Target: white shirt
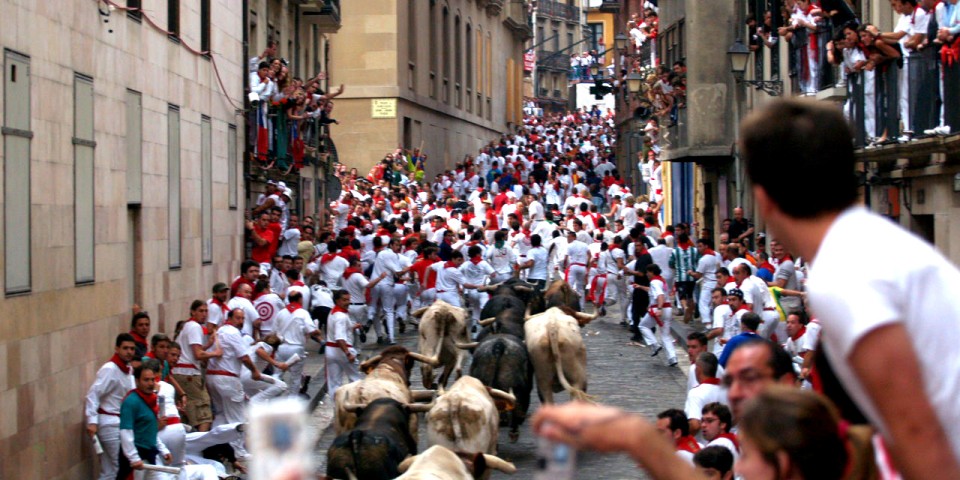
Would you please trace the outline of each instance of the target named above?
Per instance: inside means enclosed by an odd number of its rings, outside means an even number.
[[[213,297],[207,301],[208,311],[208,316],[206,321],[215,325],[219,325],[222,324],[224,319],[226,318],[227,312],[217,304],[215,303]]]
[[[241,358],[249,355],[250,351],[250,345],[245,341],[243,336],[237,328],[231,325],[227,324],[217,329],[216,334],[221,348],[223,352],[223,356],[211,358],[208,365],[208,370],[219,370],[229,372],[235,375],[239,376],[242,369],[242,363]]]
[[[796,341],[791,337],[788,338],[784,345],[784,349],[789,353],[792,358],[794,363],[798,365],[802,365],[804,359],[799,354],[813,350],[816,340],[808,328]]]
[[[233,297],[227,302],[227,306],[231,311],[238,308],[243,310],[244,314],[244,322],[241,331],[244,335],[253,336],[253,325],[255,320],[259,318],[259,316],[251,301],[243,297]]]
[[[726,448],[730,451],[733,456],[734,462],[736,462],[739,456],[739,452],[736,444],[732,443],[734,442],[729,439],[724,437],[718,437],[708,443],[704,448],[714,446],[718,446]]]
[[[334,286],[339,285],[344,271],[349,265],[349,261],[338,255],[327,262],[320,265],[320,271],[325,283],[329,286]]]
[[[654,263],[660,267],[663,275],[668,279],[667,275],[672,275],[672,270],[669,266],[669,262],[672,252],[670,248],[665,245],[658,244],[648,250]]]
[[[445,262],[438,262],[428,267],[436,271],[437,278],[436,285],[436,289],[438,293],[449,292],[458,292],[458,287],[465,283],[463,275],[459,269],[453,266],[447,267]]]
[[[136,387],[131,367],[131,373],[123,372],[114,362],[107,362],[98,369],[94,382],[90,387],[87,393],[85,407],[85,415],[87,419],[87,424],[99,424],[99,418],[98,409],[111,413],[119,415],[122,402],[129,391]],[[103,415],[103,424],[120,424],[119,416]]]
[[[301,308],[297,308],[292,314],[288,309],[284,309],[280,314],[277,320],[277,327],[276,332],[282,339],[284,343],[297,346],[305,346],[307,336],[318,329],[307,311]]]
[[[715,338],[713,353],[719,358],[723,351],[725,345],[722,345],[720,339],[727,341],[734,336],[740,333],[739,318],[733,315],[731,307],[726,304],[722,304],[714,308],[713,313],[713,321],[711,327],[713,329],[722,328],[722,332],[721,336]]]
[[[705,383],[701,383],[689,391],[687,397],[684,409],[688,419],[694,419],[699,420],[702,415],[702,408],[709,403],[717,402],[726,404],[726,395],[722,388],[718,385]]]
[[[369,282],[365,276],[361,273],[352,273],[348,278],[344,279],[343,284],[344,289],[350,294],[351,300],[351,304],[366,304],[366,290],[369,284]]]
[[[498,274],[512,274],[513,266],[516,262],[516,258],[513,250],[509,248],[506,245],[502,248],[497,248],[492,246],[485,251],[484,257],[491,265]]]
[[[284,301],[275,293],[270,293],[259,296],[253,303],[254,308],[258,314],[257,318],[261,321],[260,329],[263,336],[267,335],[275,330],[276,320],[280,312],[284,309],[285,305]]]
[[[716,255],[702,255],[697,264],[696,272],[702,274],[702,282],[701,289],[712,289],[716,284],[716,272],[718,265],[718,261]]]
[[[575,240],[567,245],[567,251],[568,265],[577,264],[585,266],[589,256],[589,252],[587,244],[579,240]]]
[[[304,309],[309,311],[312,307],[312,297],[310,288],[298,281],[299,285],[289,285],[286,292],[286,301],[289,305],[289,294],[295,291],[300,292],[301,296],[301,303]]]
[[[399,257],[397,253],[388,248],[385,248],[377,254],[372,273],[373,278],[379,277],[382,272],[387,272],[388,274],[380,283],[386,286],[394,286],[393,274],[402,270]]]
[[[548,275],[548,252],[543,246],[539,246],[530,249],[527,253],[528,260],[532,260],[534,262],[528,275],[528,279],[535,280],[546,280]]]
[[[465,261],[460,267],[461,272],[466,283],[479,285],[484,283],[485,279],[495,272],[492,266],[485,260],[481,259],[477,264],[470,260]]]
[[[353,322],[351,322],[348,314],[339,310],[330,313],[327,320],[327,332],[326,341],[329,343],[336,343],[340,340],[344,340],[348,346],[352,346],[351,342]]]
[[[194,367],[178,367],[175,365],[171,365],[173,374],[184,375],[200,375],[199,367],[200,363],[194,356],[192,345],[198,345],[203,347],[204,341],[203,327],[195,321],[186,321],[177,339],[177,342],[181,348],[181,355],[180,362],[176,365],[191,365]]]
[[[906,326],[917,357],[926,395],[944,430],[953,431],[960,420],[960,350],[956,346],[956,332],[960,331],[960,299],[957,295],[957,287],[960,283],[960,271],[929,244],[887,220],[857,206],[844,211],[829,228],[819,248],[807,281],[808,299],[822,326],[821,339],[837,376],[847,391],[869,420],[884,432],[888,431],[877,410],[850,366],[849,357],[863,337],[879,327],[898,323]],[[948,435],[955,458],[960,458],[960,435]],[[890,263],[876,260],[890,257],[891,252],[896,252],[897,268],[890,268]]]

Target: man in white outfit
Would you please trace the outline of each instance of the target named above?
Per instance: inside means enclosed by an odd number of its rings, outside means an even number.
[[[469,247],[468,252],[469,261],[465,261],[460,267],[465,282],[472,284],[481,285],[485,282],[485,280],[495,274],[493,267],[485,260],[482,257],[483,248],[479,245],[474,245]],[[469,289],[464,292],[464,296],[471,311],[471,325],[468,330],[476,334],[481,311],[486,303],[489,297],[487,293],[478,291],[477,289]]]
[[[650,306],[648,312],[641,321],[639,328],[644,339],[654,350],[651,356],[657,356],[662,349],[666,349],[668,357],[668,366],[677,366],[676,355],[671,332],[672,312],[672,306],[667,297],[665,290],[665,282],[660,275],[660,268],[655,264],[647,266],[647,275],[650,280],[650,287],[639,287],[647,290],[650,297]],[[656,338],[652,330],[653,325],[657,327],[657,333],[660,339]]]
[[[290,303],[277,319],[277,327],[276,332],[283,342],[277,350],[278,356],[285,359],[289,359],[295,354],[302,359],[306,354],[305,350],[307,337],[313,338],[318,342],[322,341],[321,333],[307,311],[302,308],[300,301],[302,297],[298,291],[291,291],[289,298]],[[286,382],[288,386],[287,395],[292,396],[297,395],[302,381],[303,362],[296,362],[288,370],[289,377]]]
[[[579,297],[581,311],[585,310],[586,284],[586,277],[590,256],[587,244],[577,239],[576,231],[568,230],[566,235],[568,240],[566,265],[565,272],[565,280],[577,293]]]
[[[216,332],[217,339],[223,352],[222,356],[210,360],[206,372],[208,389],[210,393],[211,405],[216,413],[213,425],[218,426],[224,424],[242,423],[246,420],[245,409],[245,393],[240,377],[243,365],[251,371],[251,379],[258,381],[262,377],[249,355],[250,351],[249,345],[239,330],[244,324],[244,310],[238,308],[229,311],[226,321]],[[242,440],[231,443],[238,458],[246,456]]]
[[[119,428],[121,403],[129,391],[136,387],[132,373],[134,369],[128,364],[135,356],[135,340],[129,333],[123,333],[116,336],[114,356],[98,370],[95,380],[89,389],[86,397],[85,410],[88,435],[97,438],[104,452],[100,456],[100,480],[114,480],[117,474],[120,445]]]
[[[372,276],[377,278],[384,273],[388,274],[373,288],[370,305],[375,307],[379,301],[384,313],[387,326],[387,341],[390,346],[396,344],[395,337],[395,318],[396,298],[393,291],[395,282],[395,276],[400,275],[407,272],[401,266],[399,253],[401,246],[401,241],[395,238],[390,240],[388,247],[380,250],[377,254],[374,264]],[[368,321],[374,320],[376,308],[371,308],[368,312]],[[376,237],[374,241],[375,245],[380,237]]]
[[[358,351],[352,346],[353,331],[361,327],[361,323],[352,321],[347,310],[351,302],[351,294],[344,290],[338,290],[333,294],[335,306],[327,319],[325,358],[326,364],[325,370],[329,396],[333,398],[342,381],[343,376],[347,376],[347,384],[362,378],[359,370]]]

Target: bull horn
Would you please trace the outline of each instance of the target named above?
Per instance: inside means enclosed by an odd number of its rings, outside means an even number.
[[[415,456],[407,456],[398,466],[398,473],[405,473],[415,461],[417,457]]]
[[[423,413],[427,412],[432,409],[435,404],[433,401],[429,404],[415,403],[407,404],[405,405],[407,409],[410,413]]]
[[[360,364],[359,368],[363,371],[379,362],[382,358],[382,355],[377,355]]]
[[[440,363],[438,358],[430,357],[414,352],[409,352],[408,354],[410,358],[423,363],[426,363],[434,367],[439,366]]]
[[[515,285],[513,288],[519,292],[530,293],[534,291],[534,287],[523,285]]]
[[[514,464],[510,462],[504,460],[494,455],[488,454],[483,454],[484,459],[487,467],[495,469],[505,473],[509,473],[511,474],[516,472],[516,468]]]
[[[418,318],[422,317],[422,315],[430,308],[428,307],[424,307],[419,309],[418,309],[410,313],[411,316]]]
[[[481,326],[485,327],[495,322],[496,321],[496,317],[490,317],[478,321],[477,323]]]
[[[477,288],[476,290],[481,293],[494,291],[496,287],[495,287],[491,285],[485,285]]]
[[[516,397],[512,393],[512,388],[511,393],[505,392],[501,390],[493,388],[487,387],[487,389],[491,397],[499,399],[507,402],[512,404],[516,404]]]
[[[479,342],[471,342],[469,343],[457,343],[455,344],[457,348],[466,350],[470,350],[476,348],[479,344]]]
[[[429,400],[433,398],[436,393],[436,390],[410,390],[411,397],[414,401]]]
[[[350,413],[356,413],[357,411],[367,407],[367,404],[360,404],[348,403],[344,405],[343,410]]]
[[[580,312],[575,312],[574,315],[575,318],[584,322],[587,323],[594,320],[599,317],[599,311],[592,315],[586,313]]]

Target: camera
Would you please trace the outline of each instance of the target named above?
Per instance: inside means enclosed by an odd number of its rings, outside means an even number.
[[[541,437],[538,439],[536,471],[534,473],[534,480],[572,480],[575,478],[576,466],[576,457],[577,451],[573,448],[565,444],[552,442]]]
[[[252,107],[258,107],[258,106],[260,102],[260,98],[258,94],[254,92],[250,92],[248,95],[248,99]]]

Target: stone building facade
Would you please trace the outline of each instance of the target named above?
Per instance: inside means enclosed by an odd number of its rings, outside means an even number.
[[[176,321],[187,318],[190,301],[208,297],[212,283],[233,279],[243,256],[241,206],[244,195],[240,178],[243,119],[235,109],[242,105],[244,77],[242,3],[222,0],[188,0],[145,3],[145,12],[126,12],[126,6],[142,2],[58,2],[0,1],[4,24],[0,31],[4,73],[0,148],[3,173],[0,240],[0,290],[0,466],[0,479],[89,479],[98,467],[84,431],[83,398],[98,368],[112,355],[115,335],[128,330],[134,303],[151,313],[153,332],[173,332]]]

